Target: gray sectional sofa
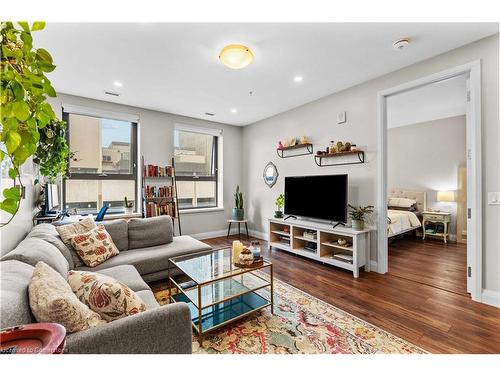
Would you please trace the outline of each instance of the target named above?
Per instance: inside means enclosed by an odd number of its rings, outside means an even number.
[[[0,329],[35,322],[30,310],[28,295],[28,286],[35,264],[42,260],[66,278],[70,269],[94,271],[110,276],[127,285],[138,294],[148,307],[147,311],[82,331],[67,335],[66,349],[68,353],[191,353],[192,330],[190,313],[185,303],[176,303],[160,307],[146,282],[166,280],[168,272],[168,261],[170,257],[198,252],[212,250],[209,246],[189,236],[173,236],[172,221],[167,215],[155,218],[107,221],[103,223],[120,251],[118,255],[93,268],[75,266],[72,253],[61,240],[54,226],[50,224],[42,224],[34,227],[24,240],[13,250],[2,257],[0,264],[0,298],[1,314]]]

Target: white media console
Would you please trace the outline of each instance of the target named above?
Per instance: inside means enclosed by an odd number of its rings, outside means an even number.
[[[359,267],[364,267],[366,271],[370,271],[370,235],[371,229],[357,230],[353,230],[352,228],[340,227],[335,228],[331,225],[311,221],[299,220],[291,218],[287,220],[281,219],[269,218],[269,231],[268,236],[270,249],[273,247],[328,264],[340,267],[351,271],[355,278],[359,277]],[[308,242],[316,245],[316,249],[308,249],[306,245]],[[346,244],[340,245],[338,239],[344,240]],[[316,239],[311,238],[310,236],[315,234]],[[309,232],[309,237],[305,232]]]

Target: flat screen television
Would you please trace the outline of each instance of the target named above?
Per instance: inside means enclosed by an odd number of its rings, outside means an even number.
[[[347,222],[348,177],[346,173],[339,175],[300,176],[296,177],[285,177],[285,215],[305,217],[343,223]]]
[[[59,190],[57,184],[51,184],[47,183],[45,186],[45,215],[53,215],[57,214],[60,210],[59,197]]]

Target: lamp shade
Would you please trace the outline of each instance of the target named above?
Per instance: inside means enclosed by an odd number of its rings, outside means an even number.
[[[251,50],[247,47],[243,45],[236,44],[228,45],[222,49],[219,55],[219,59],[223,64],[232,69],[240,69],[245,67],[250,64],[254,60],[254,56]]]
[[[437,194],[437,201],[442,202],[451,202],[455,201],[454,191],[438,191]]]

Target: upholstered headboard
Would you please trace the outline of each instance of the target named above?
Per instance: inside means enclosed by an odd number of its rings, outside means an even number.
[[[417,204],[417,209],[419,212],[423,212],[427,210],[426,201],[426,192],[420,191],[416,191],[406,190],[399,188],[393,188],[388,190],[388,198],[405,198],[412,199],[416,200]]]

